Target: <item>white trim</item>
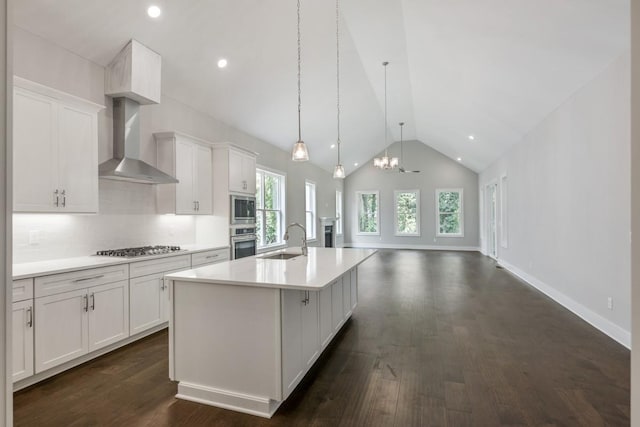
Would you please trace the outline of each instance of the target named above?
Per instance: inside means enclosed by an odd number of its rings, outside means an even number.
[[[281,238],[287,226],[286,215],[286,197],[287,175],[286,173],[278,170],[262,166],[263,165],[256,165],[256,193],[259,189],[257,183],[257,175],[261,173],[261,187],[260,189],[262,193],[260,196],[264,206],[264,182],[265,174],[274,175],[278,177],[279,185],[279,209],[271,209],[267,211],[279,211],[281,222],[280,227],[279,242],[270,245],[258,246],[256,243],[256,253],[273,250],[279,247],[284,247],[287,243]],[[257,220],[258,210],[263,212],[266,210],[256,207],[256,224]]]
[[[421,206],[420,195],[420,189],[408,189],[406,190],[394,190],[393,208],[394,224],[394,236],[399,237],[421,237],[421,224],[420,219],[421,213],[420,204]],[[416,233],[403,233],[398,231],[398,224],[397,205],[398,195],[405,193],[412,193],[416,194]]]
[[[436,230],[435,237],[455,237],[459,238],[464,237],[464,188],[436,188],[435,190]],[[439,194],[444,192],[458,192],[460,195],[460,204],[459,213],[460,233],[440,233],[440,215],[441,213],[439,209]]]
[[[344,235],[344,199],[343,190],[339,189],[335,189],[335,199],[336,207],[335,211],[336,216],[335,220],[336,230],[336,237]],[[338,198],[340,201],[340,212],[338,212]],[[340,227],[337,225],[340,224]]]
[[[305,226],[309,239],[307,239],[307,242],[313,242],[318,240],[317,232],[318,219],[317,212],[317,186],[316,182],[305,178]],[[313,193],[312,210],[307,210],[307,186],[312,185]],[[306,217],[307,213],[311,213],[312,217],[312,230],[309,229],[309,224],[306,223]]]
[[[105,106],[53,88],[41,84],[18,76],[14,76],[13,81],[14,87],[25,90],[29,92],[49,97],[89,112],[97,112],[105,108]]]
[[[404,249],[427,250],[438,250],[461,251],[475,251],[480,252],[480,248],[476,246],[455,246],[433,245],[405,244],[370,243],[344,243],[342,247],[362,248],[385,249]]]
[[[500,229],[500,246],[505,249],[508,248],[508,203],[508,177],[506,172],[501,175],[499,179],[500,211],[500,219],[499,223]]]
[[[177,398],[207,405],[249,414],[266,418],[271,418],[282,402],[263,397],[249,395],[186,382],[179,382],[176,397]]]
[[[356,195],[356,235],[361,236],[378,236],[381,234],[380,229],[380,192],[377,190],[359,190],[355,191]],[[377,231],[375,232],[361,232],[359,228],[360,208],[359,200],[361,194],[375,194],[377,199],[376,225]]]
[[[605,318],[545,283],[503,260],[499,260],[499,264],[507,270],[524,281],[526,283],[535,288],[585,321],[608,336],[627,348],[631,349],[631,333],[618,325]]]

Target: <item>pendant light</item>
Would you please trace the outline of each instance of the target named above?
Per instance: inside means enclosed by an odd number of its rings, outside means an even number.
[[[388,157],[387,147],[385,147],[385,151],[384,156],[378,158],[374,158],[374,166],[378,168],[384,170],[393,169],[399,166],[399,161],[397,157]],[[387,145],[387,78],[387,65],[390,63],[385,61],[381,64],[384,66],[384,97],[385,101],[384,106],[385,107],[384,118],[385,145]]]
[[[399,168],[399,172],[402,173],[420,173],[420,171],[418,170],[406,170],[404,167],[403,143],[403,127],[405,123],[404,122],[400,122],[399,124],[400,128],[400,144],[401,154],[400,159],[401,163]]]
[[[341,151],[340,128],[340,76],[339,33],[339,0],[336,0],[336,68],[337,72],[336,76],[337,90],[337,152],[338,160],[334,169],[333,178],[338,179],[345,179],[345,171],[340,158]]]
[[[301,137],[301,53],[300,18],[300,0],[298,0],[297,3],[297,73],[298,101],[298,140],[294,145],[292,152],[292,161],[309,161],[309,156],[307,148]]]

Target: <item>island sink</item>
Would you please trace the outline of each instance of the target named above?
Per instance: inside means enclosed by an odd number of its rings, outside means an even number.
[[[259,257],[262,259],[281,260],[286,260],[297,257],[302,255],[303,254],[291,253],[280,253],[272,255]]]

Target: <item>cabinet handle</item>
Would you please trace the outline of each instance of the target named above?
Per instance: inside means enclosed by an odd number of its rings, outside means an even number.
[[[195,211],[197,210],[196,206],[197,208],[197,202],[195,201],[193,201],[193,210]]]
[[[90,297],[91,297],[91,307],[92,311],[95,311],[95,295],[93,292]]]
[[[219,254],[215,254],[217,255],[206,256],[205,259],[211,259],[219,257]]]
[[[62,203],[62,207],[66,207],[66,190],[63,189],[61,193],[61,194],[63,197]]]
[[[59,205],[59,191],[57,189],[54,191],[55,199],[55,203],[54,203],[57,208]]]
[[[30,328],[33,326],[33,311],[32,307],[28,307],[27,310],[27,321],[26,326]]]
[[[88,297],[86,294],[83,296],[84,304],[84,311],[87,312],[88,312]]]
[[[104,277],[104,273],[103,275],[99,275],[85,278],[79,279],[74,280],[73,283],[77,283],[102,278]]]
[[[200,208],[199,201],[196,201],[197,209],[198,212]]]
[[[166,287],[165,284],[164,279],[160,279],[160,287],[162,291],[164,291]]]
[[[309,291],[303,291],[305,292],[304,296],[304,300],[303,298],[302,302],[304,305],[308,305],[310,296],[309,293]]]

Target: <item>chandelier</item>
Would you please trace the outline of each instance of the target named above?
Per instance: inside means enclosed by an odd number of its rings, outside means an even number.
[[[386,170],[393,169],[399,166],[399,159],[396,157],[389,157],[388,152],[386,147],[384,156],[374,158],[374,166],[382,170]],[[390,63],[385,61],[381,64],[384,66],[384,123],[385,145],[387,145],[387,78],[387,65]]]

